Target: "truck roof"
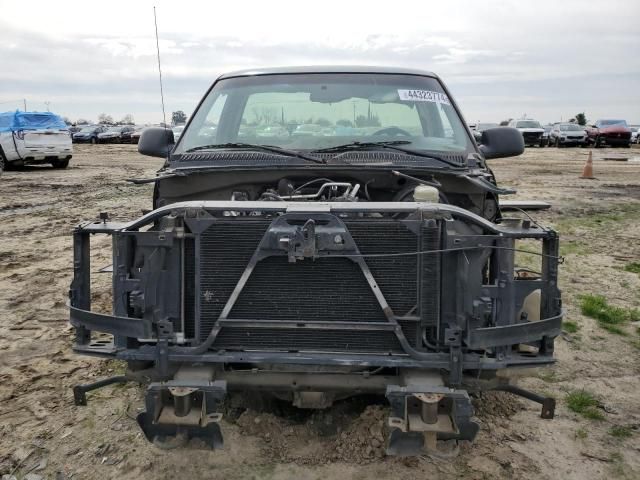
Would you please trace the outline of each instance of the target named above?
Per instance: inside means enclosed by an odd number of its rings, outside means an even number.
[[[323,66],[318,66],[273,67],[269,68],[264,68],[246,69],[222,74],[219,79],[239,77],[265,75],[284,74],[307,74],[330,73],[344,73],[399,74],[425,76],[439,78],[434,73],[427,71],[397,67],[365,66],[343,65],[335,65]]]

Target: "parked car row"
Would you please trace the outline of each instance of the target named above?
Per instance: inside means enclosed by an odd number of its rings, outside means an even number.
[[[135,129],[133,126],[117,126],[95,125],[90,125],[83,127],[71,134],[74,143],[90,143],[94,144],[99,143],[131,143],[131,135]]]
[[[510,120],[507,126],[515,128],[521,132],[526,146],[535,146],[539,147],[552,146],[558,147],[581,146],[592,146],[598,148],[606,146],[615,147],[628,147],[633,143],[640,143],[639,126],[628,126],[625,120],[608,119],[600,120],[589,126],[583,126],[569,122],[558,122],[551,125],[543,126],[538,121],[530,119]],[[497,124],[487,123],[480,123],[470,126],[477,141],[480,141],[484,129],[497,127]]]
[[[93,144],[102,143],[132,143],[137,144],[142,132],[147,126],[130,126],[87,125],[83,127],[70,127],[69,130],[74,143],[89,143]],[[171,128],[174,133],[174,137],[176,142],[185,126],[176,126]]]

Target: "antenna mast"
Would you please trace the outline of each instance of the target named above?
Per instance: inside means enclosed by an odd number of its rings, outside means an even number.
[[[162,74],[161,69],[160,53],[159,46],[158,33],[156,9],[155,5],[153,8],[156,40],[157,52],[157,56],[159,76],[161,99],[163,117],[163,121],[165,129],[167,128],[165,109],[163,90]]]

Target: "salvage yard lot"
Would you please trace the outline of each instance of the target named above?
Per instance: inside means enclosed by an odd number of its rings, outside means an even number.
[[[540,420],[538,406],[505,394],[486,395],[475,403],[482,430],[473,446],[463,446],[457,459],[402,459],[381,457],[384,406],[361,408],[359,402],[347,402],[315,414],[278,410],[258,413],[232,405],[222,425],[227,449],[215,452],[196,450],[160,451],[146,442],[134,419],[142,404],[142,389],[136,385],[109,387],[89,395],[88,407],[73,406],[71,386],[120,372],[122,365],[73,355],[65,302],[72,269],[71,231],[74,225],[106,211],[115,220],[132,219],[151,206],[152,187],[127,184],[126,178],[152,176],[163,161],[138,155],[135,145],[77,145],[69,169],[32,168],[0,176],[0,475],[12,473],[20,478],[29,471],[46,478],[213,478],[337,479],[350,478],[567,478],[640,478],[640,316],[640,163],[604,161],[610,150],[594,150],[595,180],[579,180],[588,149],[528,149],[522,157],[489,161],[500,184],[518,189],[517,199],[551,201],[552,209],[534,214],[536,221],[559,229],[563,257],[560,280],[566,312],[565,332],[556,344],[558,364],[520,382],[523,386],[555,396],[559,403],[555,420]],[[97,274],[94,307],[109,310],[108,274]],[[108,238],[96,238],[95,244],[105,246],[92,265],[93,272],[110,263]],[[640,157],[639,148],[614,152]]]

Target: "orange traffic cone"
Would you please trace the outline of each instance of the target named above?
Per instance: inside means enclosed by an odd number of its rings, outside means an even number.
[[[593,175],[593,168],[592,151],[589,151],[588,159],[587,160],[583,169],[582,175],[578,178],[585,179],[596,179]]]

